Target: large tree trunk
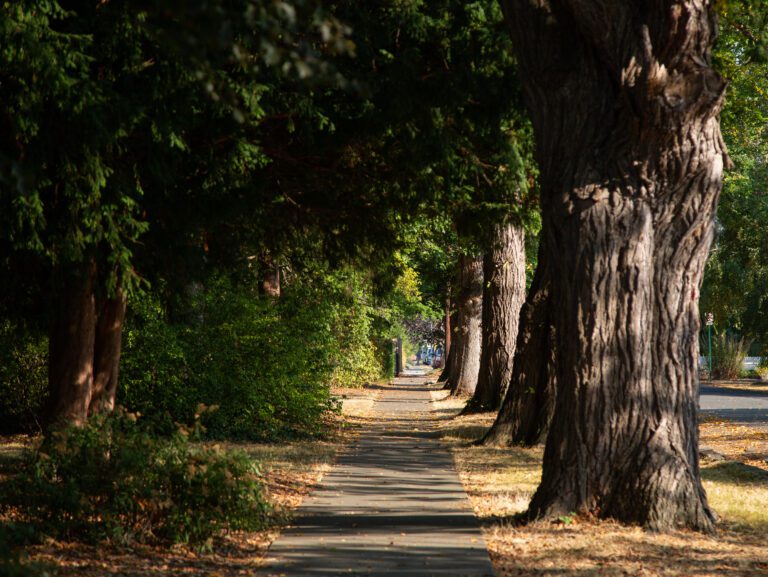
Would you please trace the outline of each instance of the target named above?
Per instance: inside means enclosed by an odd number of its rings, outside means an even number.
[[[89,410],[90,414],[111,412],[114,408],[117,388],[122,339],[122,332],[126,309],[126,300],[123,289],[118,289],[114,297],[105,299],[100,309],[95,330],[94,367],[93,390]]]
[[[457,328],[453,344],[454,352],[452,369],[447,385],[451,390],[453,396],[471,396],[474,392],[477,382],[480,361],[483,283],[483,273],[482,258],[464,255],[460,260],[460,292],[457,299],[458,317]]]
[[[536,271],[525,303],[520,310],[518,331],[512,375],[501,408],[494,424],[481,442],[490,446],[508,446],[519,444],[530,446],[544,441],[551,421],[555,397],[555,335],[551,320],[550,282],[549,277],[550,269],[547,265],[548,257],[543,240],[540,244]]]
[[[481,355],[478,382],[473,396],[463,413],[498,410],[502,396],[509,384],[512,374],[518,328],[519,312],[525,297],[526,288],[524,231],[521,226],[509,223],[494,225],[492,243],[485,255],[483,263],[484,275],[482,304]]]
[[[93,384],[93,370],[96,317],[95,294],[96,268],[95,262],[89,261],[84,264],[57,270],[53,283],[53,313],[49,337],[49,395],[44,412],[45,423],[48,428],[71,424],[82,426],[87,419]]]
[[[592,0],[504,0],[505,12],[513,34],[536,137],[536,152],[541,174],[541,202],[548,228],[554,327],[557,341],[557,391],[554,415],[545,450],[542,480],[528,511],[537,518],[584,511],[662,530],[682,525],[709,532],[714,523],[699,476],[697,419],[698,297],[726,160],[717,116],[722,104],[725,83],[710,65],[709,50],[716,31],[714,9],[707,0],[635,3]]]

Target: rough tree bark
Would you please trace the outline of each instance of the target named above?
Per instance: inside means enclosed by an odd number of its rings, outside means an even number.
[[[104,413],[111,412],[114,408],[117,389],[122,340],[122,332],[126,309],[127,300],[123,289],[117,289],[116,294],[110,298],[106,298],[100,307],[95,329],[94,362],[93,390],[89,406],[89,414]]]
[[[452,329],[451,314],[452,304],[450,296],[450,284],[448,287],[448,295],[445,301],[444,328],[445,340],[444,342],[443,359],[442,367],[447,367],[447,359],[450,352],[452,334],[451,336]]]
[[[713,231],[714,213],[727,160],[718,120],[726,84],[710,65],[710,49],[717,29],[714,8],[709,0],[670,0],[639,3],[614,0],[502,0],[516,48],[522,80],[536,136],[536,153],[541,173],[541,205],[548,227],[553,313],[557,349],[555,410],[545,450],[542,480],[528,510],[532,517],[550,517],[578,510],[658,529],[686,526],[709,532],[715,522],[700,481],[697,422],[698,293]]]
[[[96,313],[95,291],[96,267],[94,260],[81,265],[57,270],[53,281],[52,294],[53,303],[52,320],[49,335],[49,394],[44,413],[45,423],[49,426],[72,424],[80,426],[86,422],[92,392]]]
[[[483,259],[483,272],[484,278],[482,302],[481,355],[477,386],[473,396],[465,408],[464,413],[498,410],[504,392],[509,384],[512,374],[520,309],[525,298],[526,285],[524,231],[521,226],[509,223],[494,225],[493,240]]]
[[[438,382],[450,382],[454,364],[456,344],[456,329],[458,322],[458,315],[456,311],[451,313],[447,323],[449,332],[446,337],[446,343],[450,343],[450,349],[446,354],[445,359],[445,365],[438,379]]]
[[[464,256],[460,260],[460,291],[457,298],[458,320],[453,345],[454,352],[452,360],[453,364],[447,385],[453,396],[471,396],[475,389],[479,372],[481,339],[483,278],[482,257]]]
[[[518,331],[512,375],[501,408],[493,425],[481,442],[489,446],[509,446],[519,444],[531,446],[544,441],[551,421],[555,397],[555,333],[551,323],[549,268],[547,264],[547,255],[543,241],[540,245],[536,271],[526,301],[520,310]]]

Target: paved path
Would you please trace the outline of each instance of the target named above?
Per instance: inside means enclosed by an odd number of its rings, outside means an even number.
[[[371,413],[371,423],[361,434],[357,443],[344,455],[315,492],[302,505],[294,527],[284,532],[271,547],[262,575],[291,577],[308,576],[485,577],[493,575],[488,555],[475,517],[455,471],[451,455],[431,431],[434,425],[430,404],[430,394],[421,376],[398,378],[382,394]]]
[[[730,420],[736,423],[768,428],[768,392],[763,392],[744,390],[743,391],[701,384],[700,389],[700,407],[703,415],[712,415]]]

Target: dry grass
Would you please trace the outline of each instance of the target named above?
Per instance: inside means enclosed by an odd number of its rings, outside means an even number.
[[[492,423],[494,417],[488,414],[449,418],[460,410],[462,404],[452,400],[439,400],[444,394],[436,392],[436,409],[441,412],[443,438],[451,445],[460,476],[482,525],[492,559],[500,577],[530,575],[560,577],[615,576],[720,576],[739,577],[768,575],[768,549],[765,545],[765,532],[768,526],[768,481],[762,469],[740,461],[704,462],[702,473],[711,504],[721,517],[718,534],[713,537],[685,531],[662,534],[650,533],[636,527],[625,527],[614,522],[568,518],[556,523],[542,522],[520,525],[514,516],[524,511],[540,479],[542,447],[501,449],[472,446],[468,442],[478,438]],[[702,432],[709,445],[724,432],[715,428],[729,425],[712,423]],[[755,432],[735,431],[730,446],[737,454],[741,448],[733,445],[737,438],[753,443]]]
[[[764,381],[755,379],[741,379],[737,380],[718,380],[712,381],[704,380],[700,381],[702,385],[710,386],[740,391],[748,391],[760,393],[768,393],[768,381]]]
[[[702,445],[713,449],[724,456],[729,460],[739,461],[752,466],[768,470],[768,429],[730,423],[729,421],[722,419],[709,417],[700,424],[700,437]]]
[[[269,444],[231,443],[223,446],[244,450],[261,464],[266,497],[275,509],[273,528],[259,532],[232,532],[217,539],[212,553],[198,554],[183,547],[168,549],[141,545],[117,546],[106,544],[95,546],[51,540],[28,550],[31,560],[51,566],[59,577],[157,577],[171,575],[218,577],[251,577],[260,565],[267,550],[282,528],[289,523],[293,512],[329,469],[340,449],[354,437],[380,391],[380,385],[367,388],[333,390],[342,401],[342,416],[333,423],[335,432],[327,441],[309,440]],[[0,476],[13,473],[24,453],[32,448],[37,441],[22,437],[0,438]]]

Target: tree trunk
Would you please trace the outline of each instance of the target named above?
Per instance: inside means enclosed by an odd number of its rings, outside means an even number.
[[[445,338],[442,367],[447,367],[447,359],[450,352],[451,344],[451,333],[452,329],[451,316],[451,310],[450,285],[448,288],[448,295],[445,302],[444,327]]]
[[[57,270],[53,284],[53,314],[49,337],[49,395],[44,412],[45,423],[48,428],[71,424],[81,426],[86,422],[92,393],[95,332],[96,321],[95,292],[96,266],[92,260],[84,264],[72,266],[66,270]]]
[[[704,0],[647,3],[641,10],[633,3],[578,0],[504,0],[505,14],[511,28],[536,137],[536,153],[541,175],[541,204],[548,231],[547,244],[552,265],[552,308],[557,350],[555,410],[545,450],[542,480],[528,511],[533,518],[585,512],[660,529],[685,526],[710,532],[714,520],[700,481],[697,425],[699,289],[713,231],[714,214],[726,159],[718,121],[725,85],[710,65],[710,49],[716,30],[713,4]]]
[[[395,341],[395,376],[398,377],[402,375],[404,369],[403,346],[402,340],[399,336]]]
[[[474,393],[479,372],[481,337],[483,274],[482,257],[462,256],[460,260],[460,291],[457,301],[458,317],[457,328],[453,344],[454,352],[453,365],[448,383],[453,396],[470,396]]]
[[[448,323],[451,336],[446,338],[446,342],[450,341],[450,351],[448,351],[445,357],[445,366],[438,379],[438,382],[450,382],[454,363],[456,344],[456,332],[458,320],[458,314],[454,311],[449,318]]]
[[[463,413],[498,410],[503,393],[507,389],[512,375],[520,309],[525,298],[526,286],[524,232],[521,226],[507,223],[494,226],[492,245],[484,256],[484,278],[482,303],[481,356],[477,386],[472,398]]]
[[[121,352],[122,332],[126,309],[126,299],[123,289],[118,289],[114,297],[105,299],[100,309],[95,329],[94,367],[93,390],[88,414],[105,413],[110,412],[114,409]]]
[[[528,296],[520,311],[519,324],[512,376],[497,419],[481,442],[487,446],[509,446],[517,444],[531,446],[544,441],[551,421],[555,397],[555,335],[551,320],[550,284],[549,277],[550,269],[547,265],[547,254],[543,240],[539,246],[538,264]]]

